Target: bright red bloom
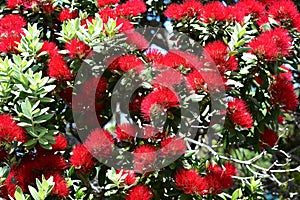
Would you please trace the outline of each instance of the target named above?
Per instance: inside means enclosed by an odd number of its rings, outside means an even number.
[[[150,44],[149,41],[147,41],[143,35],[137,32],[133,31],[126,31],[125,33],[127,37],[126,42],[127,43],[131,45],[137,46],[135,47],[140,50],[144,50],[148,48]]]
[[[197,171],[193,169],[188,170],[184,169],[179,169],[174,176],[176,186],[181,190],[183,190],[185,194],[203,194],[206,192],[207,188],[207,184],[201,176],[202,175],[199,175]]]
[[[120,0],[98,0],[98,7],[103,7],[110,4],[116,4],[120,2]]]
[[[68,9],[64,9],[59,13],[58,18],[58,20],[62,22],[65,21],[72,19],[77,18],[79,15],[78,11],[73,10],[66,8]]]
[[[140,184],[135,186],[129,190],[127,195],[125,199],[126,200],[135,200],[139,199],[144,200],[150,200],[154,195],[150,188],[145,185],[142,185]]]
[[[0,115],[0,141],[3,142],[9,142],[16,141],[25,142],[25,139],[26,135],[23,129],[17,125],[16,121],[9,115],[5,114],[1,114],[3,115]]]
[[[22,33],[22,30],[21,30],[25,25],[26,27],[26,22],[24,18],[20,15],[16,14],[9,14],[0,19],[0,32],[1,34],[5,33],[9,33],[15,31],[13,32]],[[1,37],[3,37],[2,34]]]
[[[47,175],[49,176],[45,178],[50,178],[48,177],[53,176],[54,187],[51,192],[52,195],[56,195],[61,198],[67,198],[69,194],[69,189],[67,185],[67,183],[63,177],[59,174],[58,173],[54,173],[54,174]]]
[[[86,28],[89,26],[87,25],[89,21],[92,25],[93,23],[93,19],[94,21],[95,17],[90,16],[88,17],[87,18],[82,20],[80,25]]]
[[[283,24],[283,25],[287,25],[288,27],[293,26],[293,24],[294,20],[298,17],[299,13],[297,8],[293,1],[289,0],[278,0],[280,1],[275,1],[270,5],[268,9],[268,13],[273,19],[277,20]]]
[[[288,110],[295,110],[299,102],[292,82],[287,81],[279,78],[275,82],[271,84],[269,91],[270,91],[272,97],[270,101],[274,104],[278,103],[280,105],[285,109]]]
[[[60,134],[56,136],[55,137],[55,144],[52,144],[52,149],[55,151],[62,151],[66,149],[68,145],[68,142],[66,138],[61,134]]]
[[[169,6],[168,7],[164,13],[167,17],[172,18],[179,20],[184,16],[193,17],[197,16],[202,10],[202,5],[199,1],[193,0],[188,0],[181,4],[173,3]]]
[[[146,57],[147,62],[151,63],[155,63],[163,57],[162,53],[157,49],[149,48],[148,50],[147,48],[146,55],[147,59]]]
[[[113,60],[113,62],[109,64],[108,68],[112,70],[122,70],[120,71],[126,72],[133,69],[143,68],[144,67],[143,63],[139,58],[134,55],[123,55],[125,56],[121,56]]]
[[[35,158],[34,160],[35,161],[31,163],[31,167],[32,169],[40,171],[44,173],[59,172],[67,168],[67,166],[66,162],[62,156],[58,155],[53,155],[49,154],[51,155],[41,155]]]
[[[77,58],[82,59],[88,55],[90,53],[91,49],[88,45],[78,39],[72,39],[65,45],[65,49],[69,52],[68,53],[72,59]]]
[[[245,12],[245,16],[249,15],[250,14],[255,18],[257,19],[258,18],[266,12],[264,4],[256,0],[241,0],[235,5],[239,8],[237,9],[246,9]]]
[[[222,2],[209,2],[203,6],[203,11],[202,15],[198,18],[199,20],[208,23],[214,21],[225,21],[227,16],[226,8]]]
[[[221,73],[223,73],[226,71],[233,71],[238,69],[238,62],[235,56],[230,56],[228,59],[229,54],[229,50],[227,45],[223,42],[218,40],[207,44],[204,48],[204,54],[208,53],[207,54],[209,55],[205,55],[205,58],[211,58]]]
[[[115,19],[116,18],[120,16],[115,12],[117,11],[109,7],[107,7],[102,9],[98,12],[98,13],[105,24],[107,22],[109,18]]]
[[[184,140],[178,137],[169,137],[162,140],[161,145],[162,148],[161,151],[164,157],[170,157],[184,154],[186,149],[186,145]]]
[[[43,45],[40,51],[41,52],[46,51],[49,55],[50,58],[52,58],[56,56],[59,56],[58,48],[56,44],[52,42],[44,41]]]
[[[163,87],[170,88],[180,84],[182,80],[183,77],[181,73],[173,69],[168,68],[168,69],[165,70],[160,72],[160,74],[156,75],[156,76],[152,81],[152,85],[155,87]]]
[[[227,163],[226,165],[225,163],[225,169],[222,169],[220,166],[211,164],[207,167],[207,174],[204,178],[205,182],[207,182],[208,186],[208,193],[217,194],[221,193],[222,190],[229,188],[233,186],[233,181],[232,176],[235,175],[236,175],[236,171],[235,167],[231,164]]]
[[[6,4],[9,9],[13,9],[20,5],[22,2],[22,0],[7,0]]]
[[[131,185],[135,183],[137,178],[136,177],[135,173],[133,171],[129,170],[116,170],[116,174],[121,174],[121,176],[126,176],[123,181],[125,181],[123,182],[127,185]]]
[[[154,66],[157,68],[161,68],[161,67],[165,68],[166,66],[169,67],[176,69],[180,67],[180,66],[184,66],[186,68],[191,68],[192,66],[191,64],[185,55],[181,52],[177,51],[173,51],[171,50],[165,55],[160,58],[156,63],[158,65]]]
[[[117,26],[121,25],[121,29],[120,27],[119,32],[125,32],[132,31],[134,28],[133,24],[128,20],[123,18],[117,18],[116,21]]]
[[[129,0],[129,1],[116,7],[116,14],[117,12],[119,16],[136,16],[147,11],[147,8],[145,2],[141,0]]]
[[[142,172],[149,167],[155,163],[156,159],[156,149],[154,146],[148,145],[146,145],[148,144],[137,147],[134,151],[134,155],[133,153],[134,159],[134,170],[140,172]]]
[[[1,39],[0,37],[0,52],[11,53],[16,53],[14,54],[18,53],[18,50],[15,48],[18,46],[17,42],[20,42],[21,38],[20,34],[19,36],[9,36],[6,38]]]
[[[252,116],[248,109],[248,107],[245,101],[241,99],[235,98],[235,99],[229,102],[228,103],[228,110],[229,116],[232,122],[233,123],[240,126],[241,127],[246,129],[254,127],[253,126],[253,121]]]
[[[263,134],[260,134],[260,140],[262,141],[261,146],[262,148],[266,148],[267,146],[271,146],[271,147],[275,146],[278,140],[278,134],[272,130],[265,130]]]
[[[151,115],[156,113],[156,111],[161,111],[161,109],[169,109],[173,107],[177,107],[179,104],[179,99],[176,93],[175,93],[169,89],[164,87],[158,87],[160,88],[155,88],[154,91],[153,91],[144,98],[141,105],[141,109],[143,116],[148,121],[151,117]]]
[[[61,56],[56,56],[52,58],[51,58],[48,64],[48,76],[51,76],[49,77],[54,78],[60,81],[64,81],[71,80],[72,77],[70,69],[67,67],[66,63]]]
[[[201,73],[195,70],[194,70],[188,74],[186,78],[187,78],[188,87],[196,92],[203,90],[206,90],[206,85],[205,81],[202,76]]]
[[[252,49],[254,54],[255,54],[262,59],[264,59],[268,61],[272,61],[276,60],[285,56],[289,56],[290,54],[290,49],[292,45],[292,40],[287,30],[280,28],[275,28],[275,29],[262,33],[261,35],[254,39],[249,43],[249,45]]]
[[[103,129],[97,129],[93,131],[92,131],[88,137],[87,138],[84,144],[85,144],[88,150],[95,156],[102,157],[106,158],[111,156],[112,150],[113,138],[111,134],[107,131]]]
[[[121,141],[131,141],[137,134],[137,130],[134,125],[127,123],[119,125],[116,128],[115,133],[117,138]]]
[[[72,151],[72,155],[69,160],[71,165],[75,167],[76,168],[80,168],[80,171],[84,172],[82,173],[87,173],[91,171],[93,168],[95,164],[93,157],[86,147],[84,145],[80,144],[79,144],[75,146]]]

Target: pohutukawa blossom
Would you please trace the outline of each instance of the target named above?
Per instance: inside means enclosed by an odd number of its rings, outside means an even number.
[[[198,17],[199,20],[207,23],[215,21],[222,21],[226,20],[227,15],[226,12],[226,8],[222,2],[209,2],[203,6],[203,11],[202,15]]]
[[[68,53],[72,59],[77,58],[82,59],[88,55],[90,53],[91,49],[88,45],[78,39],[72,39],[65,45],[65,49],[69,52]]]
[[[162,57],[157,61],[157,65],[154,66],[158,68],[159,68],[162,66],[164,69],[167,65],[167,67],[172,67],[170,68],[176,69],[182,66],[186,68],[191,68],[192,66],[190,62],[180,53],[182,52],[173,51],[169,51],[167,54]]]
[[[149,120],[153,114],[154,114],[158,111],[163,111],[161,110],[155,110],[157,109],[161,109],[161,108],[165,110],[175,107],[179,106],[179,99],[176,93],[169,89],[165,87],[158,87],[160,88],[155,88],[154,91],[153,91],[144,98],[141,105],[141,111],[143,115],[143,117],[147,120]]]
[[[52,195],[56,195],[61,198],[67,198],[69,194],[69,192],[70,192],[66,181],[60,174],[56,173],[55,174],[47,175],[50,176],[48,177],[46,176],[45,178],[49,178],[51,175],[52,176],[53,176],[54,187],[51,192]]]
[[[164,13],[167,17],[172,18],[179,20],[183,17],[186,16],[190,17],[194,17],[200,14],[202,10],[202,6],[201,2],[194,0],[188,0],[184,2],[183,3],[183,4],[172,3],[172,4],[168,6],[168,7]]]
[[[245,17],[246,16],[250,14],[253,15],[251,16],[257,19],[266,12],[265,5],[262,3],[256,0],[241,0],[236,4],[239,9],[246,9],[245,13]]]
[[[146,144],[141,146],[140,146],[135,149],[133,154],[134,158],[134,170],[138,172],[142,172],[153,165],[155,163],[156,159],[156,148],[153,146]]]
[[[194,92],[199,92],[203,90],[207,91],[206,83],[201,74],[201,73],[195,70],[193,70],[186,76],[188,77],[186,77],[189,89],[196,91]]]
[[[265,133],[260,134],[261,146],[263,148],[267,148],[267,146],[271,146],[271,147],[275,146],[278,141],[279,137],[278,139],[278,135],[275,131],[271,130],[268,130],[268,129],[263,132]]]
[[[98,0],[98,7],[103,7],[110,4],[116,4],[120,2],[120,0]]]
[[[257,55],[260,58],[267,61],[274,61],[281,58],[285,56],[289,56],[290,54],[290,49],[292,45],[292,40],[290,36],[289,35],[288,31],[281,28],[275,28],[275,29],[265,32],[260,35],[254,39],[250,41],[249,45],[252,49],[253,53]]]
[[[131,124],[127,123],[119,125],[116,128],[115,133],[117,138],[121,141],[129,141],[133,139],[137,134],[137,130],[135,126]]]
[[[160,86],[168,88],[174,88],[175,86],[180,84],[183,78],[182,74],[179,72],[173,69],[167,69],[165,70],[160,72],[160,74],[156,75],[156,77],[152,80],[152,84],[154,87],[158,87]]]
[[[52,58],[51,58],[48,64],[48,73],[49,77],[54,78],[60,81],[67,81],[72,79],[72,77],[70,69],[68,68],[66,63],[61,56],[56,56]]]
[[[116,170],[116,174],[120,174],[122,176],[120,177],[125,176],[124,180],[123,180],[126,185],[131,185],[135,183],[137,179],[136,175],[135,175],[134,171],[128,170]]]
[[[233,124],[235,124],[241,127],[246,129],[254,127],[253,126],[253,121],[252,116],[248,109],[248,107],[245,101],[241,99],[235,98],[235,99],[229,102],[228,103],[228,113],[231,120]]]
[[[116,24],[117,26],[121,25],[121,28],[117,31],[121,32],[124,32],[133,31],[134,27],[132,23],[128,20],[123,18],[117,18],[116,20]]]
[[[172,4],[168,6],[164,13],[166,17],[167,16],[169,18],[174,18],[172,19],[180,20],[182,17],[183,16],[182,9],[181,5],[176,3],[172,3]]]
[[[144,200],[150,200],[154,195],[150,188],[149,187],[145,185],[140,184],[135,186],[129,190],[127,195],[125,199],[126,200],[135,200],[139,199]]]
[[[211,164],[207,167],[207,173],[204,178],[204,180],[208,185],[208,194],[212,193],[213,194],[217,194],[221,193],[221,191],[225,189],[230,188],[233,186],[233,181],[232,176],[236,175],[236,170],[234,166],[232,164],[228,163],[224,165],[225,169],[222,169],[220,166]]]
[[[164,157],[170,157],[184,154],[186,149],[186,145],[184,140],[178,137],[169,137],[164,139],[163,139],[161,143],[161,151]]]
[[[14,9],[22,3],[22,0],[7,0],[6,3],[7,7],[10,9]]]
[[[126,42],[127,43],[131,45],[134,45],[137,49],[142,50],[144,50],[148,48],[150,44],[149,41],[146,40],[143,35],[137,32],[133,31],[126,31],[125,33],[127,37]]]
[[[109,18],[115,19],[115,18],[119,17],[119,16],[115,9],[109,8],[111,7],[105,7],[107,8],[100,9],[98,13],[105,24],[107,22]]]
[[[44,41],[43,45],[40,51],[41,52],[46,51],[49,56],[50,59],[56,56],[59,56],[58,48],[56,44],[52,42]]]
[[[112,145],[114,141],[114,140],[111,134],[107,131],[103,129],[97,129],[93,131],[92,131],[88,137],[87,138],[84,144],[85,144],[89,151],[91,151],[93,155],[103,158],[107,158],[111,156],[112,150]]]
[[[1,114],[0,117],[0,142],[9,142],[16,141],[25,142],[26,135],[23,129],[17,125],[17,123],[10,115],[6,114]]]
[[[69,160],[70,160],[70,164],[76,168],[79,168],[80,171],[84,173],[86,173],[90,172],[93,168],[95,164],[95,162],[92,155],[91,154],[85,146],[81,144],[79,144],[75,146],[72,151],[72,155]]]
[[[176,186],[186,194],[205,194],[207,190],[208,185],[207,184],[202,177],[196,170],[192,169],[189,170],[185,169],[179,169],[174,176],[174,178]]]
[[[117,12],[119,16],[136,16],[147,11],[147,8],[145,2],[141,0],[130,0],[116,7],[116,12]]]
[[[22,31],[21,29],[26,25],[26,21],[25,20],[21,15],[15,14],[9,14],[0,19],[0,33],[9,33],[14,31],[18,33],[21,33]]]
[[[63,9],[58,16],[58,20],[62,22],[65,21],[72,19],[77,18],[79,15],[78,11],[73,10],[69,9]]]
[[[61,134],[60,134],[56,136],[55,137],[55,144],[52,144],[52,149],[55,151],[62,151],[66,149],[68,145],[68,142],[66,138]]]
[[[155,63],[163,57],[163,55],[158,49],[150,48],[148,50],[147,48],[146,54],[146,58],[147,62],[151,63]]]
[[[108,67],[109,69],[114,71],[115,70],[120,70],[124,72],[126,72],[133,69],[139,70],[142,68],[144,68],[143,62],[137,57],[134,55],[125,55],[117,58],[111,63],[110,63]]]

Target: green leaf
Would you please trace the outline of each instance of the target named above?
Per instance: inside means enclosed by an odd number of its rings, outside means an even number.
[[[30,149],[36,145],[37,141],[36,139],[32,139],[30,140],[24,144],[24,146]]]
[[[26,199],[23,193],[21,188],[19,187],[17,187],[15,192],[14,195],[15,199],[18,200],[26,200]]]
[[[31,186],[28,186],[31,196],[35,199],[33,200],[42,200],[39,196],[39,195],[36,189]]]
[[[241,198],[243,194],[241,188],[236,189],[234,192],[233,192],[231,200],[232,199],[233,200],[238,200],[236,199]]]
[[[31,120],[32,119],[32,115],[31,110],[32,112],[32,106],[30,102],[29,98],[26,98],[24,103],[23,101],[21,104],[21,108],[23,115],[27,118]]]

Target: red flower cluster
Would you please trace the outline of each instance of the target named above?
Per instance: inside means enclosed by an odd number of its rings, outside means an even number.
[[[172,18],[179,20],[184,16],[193,17],[197,16],[202,10],[202,5],[199,1],[193,0],[188,0],[184,2],[183,3],[183,4],[172,3],[172,4],[168,6],[168,7],[164,13],[167,17]]]
[[[252,49],[253,53],[257,55],[260,58],[264,60],[270,61],[274,61],[283,57],[284,56],[289,56],[290,54],[290,49],[292,45],[292,40],[290,36],[288,31],[281,28],[275,28],[275,29],[265,32],[260,35],[252,40],[249,44],[249,45]]]
[[[178,137],[168,137],[164,139],[163,139],[161,143],[161,152],[163,157],[168,157],[176,156],[184,154],[186,149],[186,145],[184,140]]]
[[[176,93],[175,93],[171,90],[165,87],[157,87],[159,88],[154,88],[154,90],[143,99],[141,106],[141,111],[145,120],[149,120],[153,114],[163,111],[160,109],[166,110],[171,108],[176,107],[179,105],[179,99]]]
[[[64,9],[59,13],[58,18],[58,20],[61,22],[76,18],[80,15],[79,14],[78,11],[73,10],[69,9]]]
[[[131,185],[135,183],[137,179],[135,173],[133,171],[129,170],[116,170],[116,174],[118,174],[122,177],[126,176],[125,177],[124,180],[123,180],[126,185]]]
[[[112,71],[116,70],[120,70],[121,71],[126,72],[130,70],[134,69],[138,71],[144,68],[143,62],[137,57],[134,55],[123,55],[125,56],[121,56],[115,59],[109,64],[108,69],[112,70]]]
[[[261,146],[263,148],[267,148],[267,146],[271,146],[271,147],[275,146],[278,140],[278,134],[275,132],[271,130],[265,130],[263,134],[260,134]]]
[[[91,154],[85,146],[81,144],[79,144],[75,146],[72,151],[72,155],[69,160],[70,160],[70,164],[81,171],[81,172],[86,173],[90,172],[93,168],[95,164],[95,162],[92,155]]]
[[[68,145],[68,142],[66,138],[61,134],[60,134],[56,136],[55,137],[55,144],[52,144],[52,150],[57,151],[62,151],[66,149]]]
[[[23,32],[22,28],[26,25],[26,23],[23,17],[17,14],[9,14],[11,15],[7,15],[0,19],[0,52],[11,53],[17,53],[16,46],[17,48],[17,43],[15,42],[20,42]]]
[[[238,62],[236,57],[234,56],[230,56],[229,58],[229,51],[228,47],[224,42],[220,41],[214,41],[214,42],[207,44],[204,48],[204,54],[207,58],[208,61],[210,61],[209,57],[211,58],[214,63],[217,67],[221,74],[224,74],[224,72],[229,71],[233,71],[238,69]],[[207,53],[208,55],[205,54]]]
[[[125,124],[117,125],[115,132],[117,138],[121,141],[130,141],[137,135],[137,131],[135,127],[135,126],[131,125],[133,124],[126,123]]]
[[[22,159],[21,163],[17,166],[12,166],[10,173],[4,183],[9,195],[13,196],[17,185],[21,188],[23,192],[28,192],[28,185],[32,185],[35,184],[35,178],[41,178],[41,174],[45,175],[46,179],[53,175],[54,179],[55,185],[50,194],[56,195],[61,198],[66,198],[69,194],[69,190],[66,182],[60,173],[67,167],[65,161],[62,156],[52,154],[50,150],[50,152],[43,151],[45,152],[42,154],[38,154],[34,157],[28,156]]]
[[[253,121],[251,113],[248,111],[248,107],[245,101],[241,99],[235,98],[235,99],[229,102],[228,103],[228,113],[230,118],[232,122],[233,123],[241,127],[246,129],[254,127],[253,126]]]
[[[88,45],[78,39],[72,39],[65,45],[65,49],[69,52],[68,53],[72,59],[77,58],[82,59],[88,55],[90,53],[91,49]]]
[[[285,73],[280,73],[276,79],[271,85],[269,89],[272,98],[270,99],[271,103],[275,104],[279,104],[283,109],[292,111],[295,110],[299,102],[297,95],[296,95],[294,87],[292,81],[291,83],[292,77],[292,75],[290,71],[289,71]]]
[[[17,125],[17,124],[10,115],[5,114],[1,114],[0,117],[0,142],[10,142],[14,141],[25,142],[26,135],[23,129]]]
[[[21,6],[25,8],[27,10],[31,9],[35,11],[37,11],[37,9],[39,9],[44,12],[49,13],[50,13],[55,10],[56,7],[52,5],[53,3],[52,1],[38,0],[7,0],[7,7],[11,9],[15,9],[16,7]]]
[[[145,185],[142,185],[140,184],[135,186],[129,190],[127,195],[125,199],[126,200],[135,200],[139,199],[144,200],[150,200],[154,195],[151,190],[150,188]]]
[[[141,173],[146,169],[147,169],[156,162],[156,149],[154,146],[148,145],[146,145],[148,144],[137,147],[134,151],[134,155],[133,153],[134,159],[134,171],[141,172]]]
[[[116,4],[120,2],[120,0],[98,0],[98,7],[103,7],[110,4]]]
[[[199,175],[197,171],[193,170],[194,169],[189,170],[183,169],[179,169],[174,176],[176,186],[181,190],[182,190],[187,194],[205,194],[208,186],[207,184],[201,175]]]

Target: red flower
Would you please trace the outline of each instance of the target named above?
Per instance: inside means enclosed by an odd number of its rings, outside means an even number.
[[[127,37],[126,42],[127,43],[131,45],[134,45],[137,49],[142,50],[143,50],[147,49],[150,44],[149,41],[146,40],[143,35],[137,32],[133,31],[126,31],[125,33]]]
[[[72,151],[72,155],[70,158],[70,164],[76,168],[80,168],[80,171],[84,172],[82,173],[87,173],[92,170],[95,164],[95,163],[91,154],[85,146],[81,144],[79,144],[75,146]]]
[[[188,0],[181,4],[172,3],[167,9],[164,13],[167,17],[172,18],[179,20],[184,16],[193,17],[197,16],[202,10],[202,5],[199,1],[193,0]]]
[[[103,7],[110,4],[115,4],[119,3],[120,0],[98,0],[98,7]]]
[[[93,131],[92,131],[88,137],[87,138],[84,144],[85,144],[88,150],[94,155],[103,158],[101,157],[107,158],[111,156],[112,150],[113,138],[111,134],[107,131],[103,129],[97,129]]]
[[[15,48],[18,46],[17,42],[20,42],[21,38],[20,34],[19,36],[9,36],[6,38],[1,39],[0,37],[0,52],[11,53],[16,53],[14,54],[18,53],[18,50]]]
[[[178,137],[167,137],[169,138],[165,138],[161,143],[161,147],[162,147],[161,151],[163,155],[163,157],[170,157],[184,154],[186,149],[186,145],[184,140]]]
[[[207,53],[208,55],[205,55],[204,58],[208,58],[208,61],[210,56],[211,58],[221,73],[223,73],[226,71],[233,71],[238,69],[238,62],[235,56],[230,56],[228,59],[229,53],[228,47],[224,42],[220,41],[215,41],[210,43],[209,43],[205,46],[204,50],[205,54]]]
[[[7,0],[6,5],[7,3],[7,7],[10,9],[13,9],[20,5],[22,2],[22,0]]]
[[[117,5],[116,12],[116,14],[117,12],[119,16],[136,16],[147,11],[146,4],[141,0],[130,0],[125,3],[118,6]]]
[[[44,173],[59,172],[67,168],[67,166],[66,162],[62,156],[58,155],[51,155],[45,154],[47,155],[40,155],[33,160],[35,161],[31,163],[31,167],[32,169],[40,171]]]
[[[205,81],[202,76],[201,73],[195,70],[192,71],[188,74],[186,78],[187,78],[188,87],[191,89],[196,91],[197,92],[201,91],[202,90],[207,90]]]
[[[203,194],[206,192],[207,188],[207,184],[198,172],[193,169],[188,170],[184,169],[179,169],[174,176],[176,186],[181,190],[183,190],[185,194]]]
[[[277,20],[283,24],[285,25],[292,26],[293,26],[294,21],[299,15],[298,9],[297,8],[293,1],[289,0],[278,0],[280,1],[275,1],[270,5],[268,9],[268,13],[273,19]]]
[[[91,50],[89,46],[83,42],[78,39],[72,39],[65,45],[65,49],[69,52],[68,53],[72,59],[77,58],[82,59],[87,56],[90,52]]]
[[[182,13],[182,9],[181,5],[176,3],[171,3],[173,4],[170,4],[166,10],[165,9],[164,15],[169,18],[173,18],[177,20],[180,20],[181,19],[183,15]]]
[[[119,32],[123,32],[132,31],[134,28],[133,24],[128,20],[123,18],[117,18],[116,21],[117,26],[121,25],[121,29],[120,27]]]
[[[156,149],[154,146],[148,145],[146,145],[148,144],[137,147],[134,151],[134,155],[133,153],[134,159],[134,170],[138,172],[142,172],[156,162]]]
[[[185,68],[189,68],[193,66],[189,62],[186,57],[184,57],[183,53],[178,51],[169,51],[166,55],[162,56],[157,62],[157,64],[156,68],[161,68],[161,67],[165,68],[167,66],[176,69],[180,67],[181,65],[185,67]]]
[[[248,107],[245,101],[241,99],[237,99],[237,98],[232,101],[228,102],[228,108],[229,116],[232,122],[233,123],[240,126],[245,129],[252,128],[253,126],[253,121],[251,113],[248,111]]]
[[[48,76],[51,76],[49,77],[54,78],[60,81],[64,81],[71,80],[71,76],[72,77],[70,69],[67,67],[66,63],[61,56],[56,56],[52,58],[51,58],[48,64]]]
[[[144,200],[149,200],[154,196],[150,188],[145,185],[142,185],[140,184],[135,186],[129,190],[127,195],[125,199],[126,200],[135,200],[139,199]]]
[[[78,11],[73,10],[66,8],[68,9],[64,9],[59,13],[58,18],[58,20],[61,22],[76,18],[80,15],[79,14]]]
[[[0,19],[0,33],[9,33],[13,31],[18,32],[16,33],[21,33],[23,32],[22,29],[25,25],[26,27],[26,22],[24,18],[20,15],[16,14],[9,14]]]
[[[209,2],[203,6],[203,11],[202,15],[197,18],[201,21],[203,21],[207,23],[214,21],[222,21],[226,20],[226,8],[223,3],[219,2]]]
[[[121,56],[113,60],[113,62],[109,64],[108,68],[112,70],[122,70],[120,71],[126,72],[130,70],[135,69],[143,68],[143,63],[139,58],[134,55],[123,55],[125,56]]]
[[[156,75],[156,77],[152,80],[152,84],[154,87],[158,87],[162,86],[163,87],[170,88],[180,84],[182,80],[182,74],[179,72],[173,69],[167,69],[165,70],[160,72],[160,74]]]
[[[271,146],[271,147],[275,146],[278,140],[278,134],[275,132],[271,130],[265,130],[263,134],[260,134],[260,140],[262,141],[261,146],[262,148],[266,148],[267,146]]]
[[[115,19],[116,18],[120,16],[115,12],[117,11],[109,7],[107,7],[102,9],[98,12],[98,13],[105,24],[107,22],[109,18]]]
[[[299,102],[296,94],[294,88],[293,83],[279,78],[275,82],[271,84],[269,91],[270,91],[272,97],[270,101],[274,104],[278,103],[280,105],[285,109],[288,110],[295,110]]]
[[[273,61],[283,57],[284,56],[289,56],[290,54],[290,49],[292,45],[292,40],[290,36],[289,35],[288,31],[281,28],[275,28],[275,29],[262,33],[261,35],[254,39],[249,43],[249,45],[252,49],[254,54],[255,54],[262,59],[264,59],[268,61]]]
[[[136,176],[134,172],[130,170],[116,170],[116,174],[120,174],[122,176],[120,177],[125,176],[124,180],[123,180],[126,185],[131,185],[135,183],[136,181]]]
[[[262,3],[256,0],[241,0],[235,5],[239,8],[237,9],[246,9],[245,16],[249,15],[250,14],[256,19],[263,15],[266,11],[265,9],[265,5]]]
[[[68,142],[66,138],[61,134],[60,134],[56,136],[55,137],[55,144],[52,144],[52,149],[55,151],[62,151],[66,149],[68,145]]]
[[[137,130],[134,125],[127,123],[126,124],[122,124],[117,126],[115,132],[117,138],[121,141],[131,141],[137,134]]]
[[[163,57],[162,53],[158,50],[157,49],[149,48],[148,50],[147,48],[146,54],[146,58],[147,62],[151,63],[155,63]]]
[[[25,142],[25,139],[26,135],[23,129],[17,125],[16,121],[9,115],[5,114],[1,114],[3,115],[0,115],[0,141],[3,142],[10,142],[14,141]]]
[[[46,51],[49,55],[50,58],[52,58],[56,56],[59,56],[58,48],[55,43],[52,42],[44,41],[43,45],[40,51],[41,52]]]
[[[143,116],[146,120],[150,119],[152,114],[157,112],[157,108],[160,112],[162,108],[163,109],[169,109],[173,107],[177,107],[179,104],[179,100],[178,96],[174,92],[167,88],[163,87],[158,87],[160,88],[155,88],[154,91],[153,91],[144,98],[141,105],[141,109]]]
[[[225,171],[226,174],[232,176],[236,176],[237,175],[237,171],[236,167],[232,164],[230,163],[224,163]]]
[[[69,189],[67,185],[67,182],[65,180],[60,174],[56,173],[55,174],[51,174],[46,177],[47,179],[51,176],[53,176],[54,187],[51,192],[52,195],[56,195],[61,198],[67,198],[69,194]]]
[[[207,174],[204,178],[208,185],[208,193],[217,194],[221,193],[222,190],[232,187],[233,183],[232,177],[230,176],[236,175],[236,171],[235,167],[231,164],[229,163],[227,163],[224,165],[225,169],[223,169],[219,166],[210,164],[207,168]]]

